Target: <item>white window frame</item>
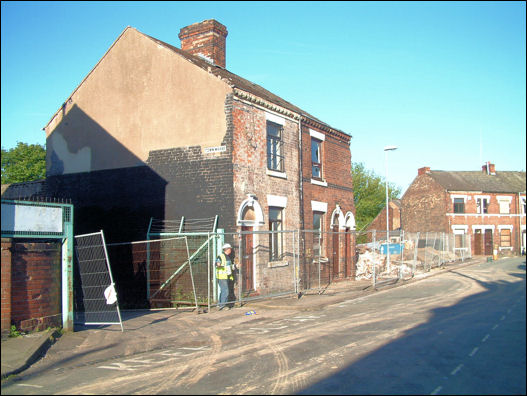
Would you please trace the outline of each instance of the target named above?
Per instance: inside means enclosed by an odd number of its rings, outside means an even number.
[[[468,225],[452,225],[451,227],[453,235],[465,235],[465,239],[467,237],[468,231]],[[462,247],[456,247],[455,244],[455,237],[454,240],[454,250],[461,251],[461,250],[466,251],[468,251],[468,246]]]
[[[465,215],[466,213],[466,204],[468,196],[467,195],[451,194],[450,196],[452,204],[452,214],[457,215]],[[457,198],[463,199],[464,205],[464,209],[463,213],[456,213],[454,210],[454,200]]]
[[[310,137],[320,141],[321,142],[320,146],[320,150],[322,150],[322,144],[325,140],[325,135],[322,133],[309,128]],[[325,187],[327,187],[327,183],[323,177],[323,173],[320,178],[323,180],[318,180],[311,178],[311,183],[317,185]],[[320,153],[320,163],[322,166],[322,153]],[[324,169],[323,165],[321,169]],[[312,174],[312,169],[311,172]]]
[[[488,214],[488,210],[490,203],[491,197],[488,195],[477,195],[474,197],[476,201],[476,213],[481,214]],[[487,206],[486,204],[487,209],[487,213],[484,213],[483,210],[483,200],[486,200],[487,202]],[[481,200],[481,205],[478,206],[478,201]]]

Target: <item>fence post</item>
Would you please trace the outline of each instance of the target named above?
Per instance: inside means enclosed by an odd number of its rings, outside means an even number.
[[[211,274],[211,270],[210,272],[211,266],[211,257],[210,253],[211,243],[211,239],[210,232],[208,232],[207,235],[208,244],[207,245],[207,312],[210,313],[210,294]]]
[[[424,266],[426,269],[426,271],[430,271],[429,270],[427,259],[427,255],[428,239],[428,232],[426,232],[425,239],[424,259],[425,260],[424,265]]]
[[[373,265],[372,278],[373,285],[373,289],[375,289],[376,283],[376,266],[374,261]],[[373,252],[375,252],[376,242],[376,230],[373,230],[372,232],[373,248]]]
[[[322,232],[323,231],[319,232],[319,236],[318,247],[319,247],[318,252],[318,292],[320,295],[321,287],[321,262],[320,260],[322,251],[321,240]]]
[[[214,255],[213,259],[213,263],[215,263],[216,257],[220,255],[222,251],[222,247],[224,243],[225,238],[224,229],[217,229],[218,234],[216,239],[215,237]],[[213,266],[214,270],[212,271],[213,283],[213,289],[214,301],[218,302],[218,291],[216,275],[215,265]]]
[[[296,242],[295,238],[296,230],[293,230],[292,237],[292,244],[293,264],[293,277],[294,287],[294,291],[296,294],[298,293],[297,288],[296,267],[296,263],[295,246],[295,242]]]
[[[417,258],[418,258],[418,247],[420,235],[420,232],[417,232],[416,240],[414,249],[415,249],[414,253],[413,268],[413,275],[415,275]]]
[[[240,265],[239,265],[238,286],[239,291],[238,294],[238,298],[240,306],[241,308],[242,304],[242,292],[243,274],[242,270],[243,270],[243,261],[242,240],[242,235],[240,230],[237,234],[238,236],[239,257],[239,261]]]

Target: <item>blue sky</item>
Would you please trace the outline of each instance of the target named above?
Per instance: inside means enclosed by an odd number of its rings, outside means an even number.
[[[45,144],[44,126],[127,26],[180,48],[179,28],[207,19],[216,19],[228,28],[226,56],[227,69],[266,88],[332,126],[351,134],[352,161],[360,163],[385,178],[384,146],[397,145],[399,149],[388,154],[388,179],[405,191],[420,167],[427,166],[434,170],[479,170],[486,160],[496,163],[496,170],[526,170],[526,2],[152,2],[1,2],[1,139],[3,149],[13,148],[17,142]]]

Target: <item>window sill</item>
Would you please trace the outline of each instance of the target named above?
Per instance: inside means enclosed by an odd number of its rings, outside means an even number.
[[[268,263],[268,268],[284,267],[289,265],[289,262],[287,261],[271,261],[269,262]]]
[[[311,183],[317,185],[325,187],[327,187],[327,182],[325,181],[320,181],[315,179],[311,179]]]
[[[326,257],[320,257],[320,263],[325,264],[329,262],[329,259]],[[313,259],[313,263],[318,263],[319,261],[319,259],[317,258],[315,259]]]
[[[279,177],[277,178],[287,179],[287,176],[285,172],[274,171],[272,170],[266,169],[266,174],[273,177]]]

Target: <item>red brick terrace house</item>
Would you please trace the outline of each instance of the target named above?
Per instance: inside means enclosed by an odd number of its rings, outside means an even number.
[[[419,169],[418,174],[401,199],[401,222],[404,230],[414,232],[432,231],[453,233],[459,235],[466,235],[470,237],[473,255],[492,255],[495,248],[500,254],[519,254],[525,251],[526,241],[526,173],[513,171],[497,171],[494,164],[488,163],[483,166],[481,171],[438,171],[425,167]]]
[[[400,199],[393,199],[389,201],[389,219],[388,217],[390,234],[391,238],[399,237],[401,229],[401,203]],[[370,224],[366,227],[366,231],[371,231],[376,230],[376,238],[385,240],[386,230],[386,205],[383,208]],[[372,234],[373,233],[369,232],[367,236],[367,241],[370,242],[372,241]]]
[[[276,95],[226,69],[226,27],[214,20],[207,20],[180,29],[181,49],[151,37],[131,27],[126,28],[44,128],[47,139],[47,188],[53,195],[71,198],[75,208],[76,233],[104,230],[109,242],[143,240],[151,217],[158,219],[201,218],[219,215],[218,227],[230,232],[245,230],[292,230],[296,229],[353,230],[355,226],[351,170],[350,135],[329,125]],[[244,264],[253,275],[246,286],[256,289],[263,287],[266,279],[279,279],[281,271],[290,271],[291,266],[282,260],[280,246],[255,234],[253,241],[246,241],[266,252],[268,259],[259,267],[249,257]],[[324,241],[323,253],[333,262],[336,277],[350,276],[351,244],[350,238],[339,237]]]

